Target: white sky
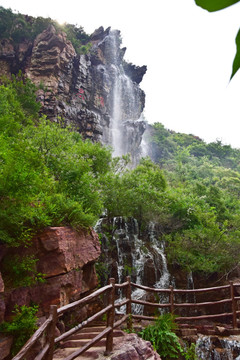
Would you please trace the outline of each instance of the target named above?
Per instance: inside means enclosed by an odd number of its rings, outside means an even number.
[[[86,32],[90,34],[100,26],[106,27],[110,26],[121,31],[123,42],[122,46],[127,46],[125,59],[137,65],[147,65],[148,69],[141,86],[146,95],[145,117],[149,123],[162,122],[166,128],[179,132],[190,133],[198,136],[208,142],[220,139],[224,143],[240,149],[240,70],[230,83],[229,82],[235,50],[235,37],[240,26],[240,3],[216,13],[209,13],[196,6],[194,0],[83,0],[68,0],[62,1],[40,0],[0,0],[0,5],[33,16],[51,17],[61,23],[66,22],[83,26]]]

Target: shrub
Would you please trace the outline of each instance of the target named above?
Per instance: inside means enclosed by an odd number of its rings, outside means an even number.
[[[24,305],[19,307],[16,304],[14,312],[13,310],[14,315],[11,322],[3,322],[0,326],[0,331],[6,334],[13,335],[13,344],[11,350],[12,355],[15,355],[22,347],[31,336],[37,328],[36,324],[37,320],[36,314],[38,310],[38,306],[35,305],[28,307]]]
[[[174,316],[171,314],[162,314],[156,321],[154,325],[150,325],[144,329],[140,332],[140,336],[145,340],[147,340],[151,342],[154,348],[154,350],[158,352],[163,360],[167,360],[177,358],[179,358],[179,355],[185,353],[181,346],[178,338],[174,331],[177,327],[174,321]]]

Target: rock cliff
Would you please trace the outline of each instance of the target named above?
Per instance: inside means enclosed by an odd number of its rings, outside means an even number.
[[[5,261],[11,258],[17,253],[21,253],[21,257],[33,254],[38,259],[37,266],[37,272],[44,274],[45,282],[37,285],[20,287],[4,286],[4,273],[0,280],[0,293],[1,297],[0,302],[0,320],[8,319],[14,308],[15,304],[20,306],[25,305],[29,306],[32,302],[39,305],[39,316],[47,315],[49,310],[50,305],[55,304],[61,306],[65,305],[94,289],[97,285],[97,278],[94,265],[100,254],[100,245],[97,234],[92,230],[82,230],[76,231],[69,227],[49,227],[37,235],[33,240],[33,245],[29,248],[19,248],[15,249],[11,248],[5,249]]]
[[[17,74],[19,69],[39,87],[37,96],[42,105],[41,112],[54,121],[59,121],[66,125],[72,125],[86,138],[115,147],[115,156],[130,152],[133,158],[137,156],[141,140],[145,127],[145,122],[140,120],[145,101],[145,95],[138,85],[146,71],[146,66],[139,67],[126,63],[123,59],[126,48],[121,48],[120,31],[100,28],[93,33],[90,38],[92,46],[88,54],[77,55],[72,44],[67,38],[65,33],[57,31],[52,24],[32,41],[28,40],[15,44],[7,38],[0,42],[0,74],[10,76],[11,73]]]

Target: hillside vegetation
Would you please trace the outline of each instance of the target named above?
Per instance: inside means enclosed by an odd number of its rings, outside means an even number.
[[[168,185],[168,193],[172,198],[170,216],[171,222],[168,221],[164,231],[163,238],[167,241],[169,261],[177,263],[193,271],[203,271],[209,273],[216,271],[229,271],[239,262],[240,226],[240,204],[239,200],[240,184],[240,149],[234,149],[229,145],[223,145],[220,140],[207,144],[196,136],[177,133],[168,130],[160,123],[155,123],[148,135],[152,157],[157,164],[162,168]]]

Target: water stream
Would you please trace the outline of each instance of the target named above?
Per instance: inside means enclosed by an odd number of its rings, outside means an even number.
[[[127,219],[121,217],[117,217],[112,220],[112,233],[110,246],[112,249],[112,254],[105,247],[109,248],[109,242],[103,241],[102,244],[103,255],[107,257],[103,260],[109,263],[116,263],[116,270],[108,268],[109,276],[112,276],[112,272],[117,274],[116,282],[121,283],[125,281],[125,277],[127,274],[131,275],[132,281],[137,284],[149,286],[148,281],[152,281],[152,286],[156,288],[168,288],[170,284],[170,274],[167,267],[167,262],[164,250],[164,243],[158,240],[153,222],[149,226],[147,242],[142,239],[139,234],[139,229],[137,221],[133,218]],[[144,290],[135,288],[132,293],[132,298],[145,300],[147,295]],[[133,304],[133,313],[142,314],[144,309],[143,305]],[[160,302],[168,302],[168,296],[162,295],[158,297]],[[94,228],[101,234],[101,222],[98,222],[98,225]],[[121,301],[123,297],[122,291],[119,291],[119,301]],[[109,260],[114,257],[115,255],[114,261]]]
[[[145,123],[141,118],[144,103],[143,98],[143,93],[138,84],[132,81],[125,73],[122,59],[123,55],[120,46],[121,42],[120,35],[118,30],[111,30],[108,35],[107,35],[99,46],[104,49],[106,60],[106,64],[99,69],[99,71],[103,71],[104,75],[111,87],[108,98],[108,103],[110,119],[109,129],[104,129],[104,133],[108,130],[109,134],[103,133],[103,141],[112,146],[113,150],[113,157],[121,156],[129,152],[134,160],[136,156],[139,152],[142,135],[145,129]]]

